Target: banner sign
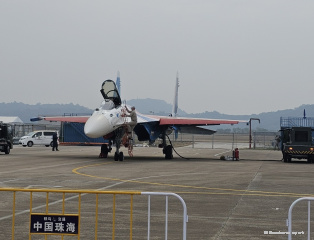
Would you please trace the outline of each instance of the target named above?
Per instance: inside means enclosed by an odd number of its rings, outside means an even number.
[[[31,216],[30,233],[47,234],[65,234],[76,235],[78,234],[79,224],[79,216],[77,215],[62,215],[56,214],[52,215],[44,214],[31,214]]]

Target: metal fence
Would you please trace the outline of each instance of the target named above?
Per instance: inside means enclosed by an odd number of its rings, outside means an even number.
[[[1,199],[0,206],[0,239],[26,239],[33,240],[45,238],[46,239],[85,239],[134,239],[169,239],[181,239],[186,240],[186,231],[188,219],[186,205],[183,199],[179,195],[172,193],[153,192],[111,191],[71,190],[39,189],[22,189],[0,188]],[[148,196],[147,201],[139,196]]]
[[[203,135],[183,134],[179,133],[176,139],[174,134],[169,135],[172,143],[181,143],[187,145],[191,145],[192,148],[212,148],[210,149],[219,148],[229,149],[240,148],[249,148],[249,134],[235,133],[226,134],[222,134],[216,133],[212,135]],[[275,138],[278,132],[252,132],[252,149],[275,149]]]
[[[287,223],[288,228],[288,232],[284,233],[288,235],[288,240],[292,240],[293,236],[297,238],[301,236],[304,240],[306,235],[307,237],[306,239],[310,240],[311,238],[311,220],[314,221],[311,218],[311,201],[314,201],[314,197],[304,197],[296,200],[292,203],[289,209]],[[292,211],[295,209],[295,214],[293,219],[292,217]],[[306,205],[299,204],[303,202],[307,203],[306,204]],[[298,208],[294,209],[297,204],[299,208]],[[294,229],[291,227],[294,226]]]
[[[280,126],[283,128],[300,127],[314,127],[314,118],[312,117],[281,117],[280,120]]]
[[[19,138],[26,135],[31,132],[39,130],[53,130],[60,131],[61,124],[60,123],[48,124],[25,124],[11,123],[12,128],[13,132],[13,137],[18,138]]]
[[[235,133],[221,134],[217,133],[210,135],[189,134],[183,133],[179,133],[176,139],[173,132],[169,137],[173,143],[180,143],[184,145],[191,145],[192,148],[222,148],[226,149],[243,148],[249,148],[249,133]],[[13,124],[14,137],[18,138],[25,135],[30,132],[38,130],[55,130],[59,131],[60,135],[60,141],[63,142],[63,138],[67,138],[63,135],[68,134],[73,135],[72,131],[69,133],[63,132],[63,128],[61,128],[61,123],[53,123],[49,124]],[[275,138],[278,132],[252,132],[252,149],[271,149],[275,147]],[[76,141],[72,140],[69,142],[78,142],[81,140],[77,137]],[[80,130],[82,135],[84,135],[83,128]],[[85,138],[83,142],[88,142]],[[140,143],[135,140],[135,143]]]

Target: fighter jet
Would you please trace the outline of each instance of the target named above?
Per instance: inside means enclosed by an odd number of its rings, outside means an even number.
[[[34,121],[39,120],[69,122],[76,122],[85,123],[84,132],[89,138],[97,138],[102,137],[110,142],[108,144],[104,144],[101,149],[100,157],[106,157],[111,150],[111,145],[114,144],[116,149],[113,159],[123,161],[124,155],[120,148],[121,145],[128,147],[129,156],[132,156],[132,137],[129,136],[127,128],[131,120],[126,115],[126,104],[122,103],[118,88],[113,80],[108,79],[102,83],[100,91],[104,99],[98,109],[97,107],[91,116],[83,116],[39,117],[30,120]],[[208,134],[212,134],[216,131],[197,127],[202,126],[226,124],[237,124],[243,121],[235,120],[205,119],[199,118],[191,118],[177,117],[178,92],[179,82],[177,74],[175,89],[175,94],[173,112],[168,116],[145,115],[136,111],[137,115],[137,124],[134,128],[134,132],[137,136],[139,141],[149,141],[150,145],[160,138],[163,142],[158,146],[163,149],[163,153],[166,159],[173,159],[173,149],[171,145],[167,145],[167,136],[173,132],[182,132],[197,133],[206,131]]]

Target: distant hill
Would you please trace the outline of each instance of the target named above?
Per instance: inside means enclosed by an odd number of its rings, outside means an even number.
[[[17,116],[25,123],[30,123],[30,118],[40,116],[38,115],[45,116],[55,115],[72,114],[72,113],[79,114],[92,114],[93,110],[87,108],[79,105],[75,105],[71,103],[69,104],[40,104],[32,105],[15,102],[11,103],[0,103],[0,116]]]
[[[163,100],[160,100],[147,98],[145,99],[134,99],[127,101],[127,105],[134,106],[135,106],[137,110],[141,113],[146,114],[153,114],[163,116],[167,116],[172,113],[172,104],[167,103]],[[183,116],[189,115],[186,112],[179,108],[178,111],[178,115]]]
[[[216,111],[199,113],[195,114],[189,114],[179,108],[178,111],[178,116],[185,117],[205,118],[222,119],[248,120],[251,118],[259,118],[261,121],[260,125],[256,120],[252,124],[253,129],[259,128],[268,130],[272,131],[276,131],[280,129],[280,117],[303,117],[303,112],[305,108],[307,117],[314,117],[314,104],[312,105],[302,105],[298,107],[293,109],[281,110],[274,112],[267,112],[258,114],[246,115],[231,115],[220,113]],[[127,102],[127,104],[136,106],[138,111],[144,114],[152,114],[152,112],[157,115],[168,116],[172,111],[172,105],[162,100],[148,99],[134,99]],[[212,127],[212,129],[223,128],[231,128],[227,125],[222,126]],[[239,125],[239,127],[244,128],[248,127],[244,124]]]
[[[281,110],[274,112],[267,112],[259,114],[249,115],[229,115],[220,113],[216,111],[199,113],[197,114],[189,114],[179,108],[178,111],[178,116],[187,117],[205,118],[224,119],[248,120],[251,118],[258,118],[262,121],[259,125],[255,120],[252,124],[252,129],[259,128],[266,129],[272,131],[277,131],[280,127],[280,117],[302,117],[304,109],[306,110],[306,115],[309,117],[314,117],[314,105],[301,105],[301,106],[293,109]],[[29,123],[31,118],[41,115],[47,116],[69,114],[90,115],[94,110],[75,104],[40,104],[32,105],[15,102],[12,103],[0,103],[0,116],[17,116],[25,123]],[[135,99],[127,101],[127,105],[134,105],[138,111],[144,114],[153,114],[167,116],[172,112],[172,105],[162,100],[150,99]],[[222,126],[212,127],[212,129],[223,128],[230,128],[229,124]],[[246,124],[242,124],[237,126],[243,128],[247,128]]]

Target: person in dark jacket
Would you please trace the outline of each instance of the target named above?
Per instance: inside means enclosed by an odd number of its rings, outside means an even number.
[[[55,151],[56,148],[56,151],[60,151],[58,149],[58,137],[56,132],[54,132],[52,136],[53,143],[52,150],[53,151]]]

